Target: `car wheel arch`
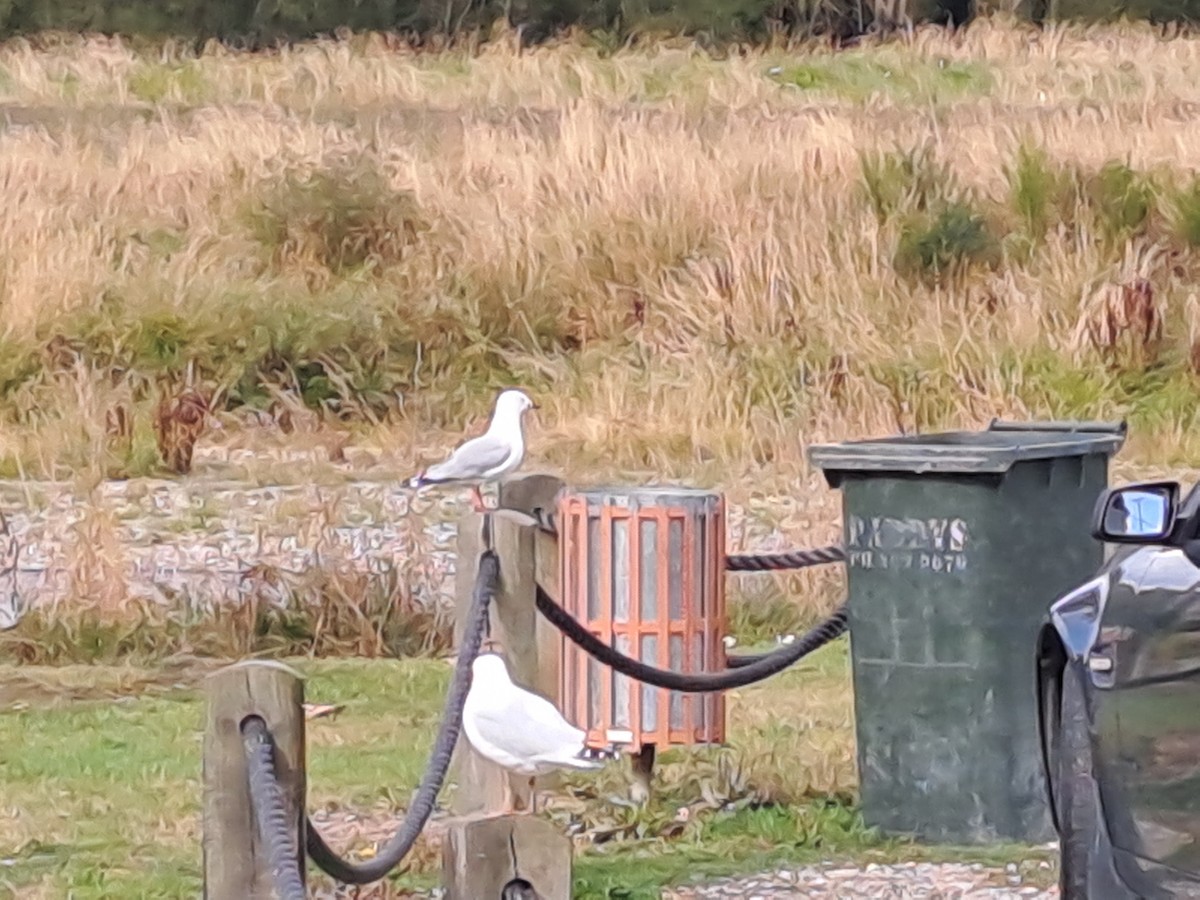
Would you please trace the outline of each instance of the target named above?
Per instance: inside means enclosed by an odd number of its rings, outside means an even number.
[[[1061,711],[1063,676],[1069,655],[1064,640],[1052,623],[1047,623],[1041,629],[1037,643],[1037,724],[1047,800],[1052,823],[1057,831],[1060,827],[1059,812],[1056,801],[1053,781],[1056,776],[1052,755],[1051,742],[1057,738],[1056,732]]]

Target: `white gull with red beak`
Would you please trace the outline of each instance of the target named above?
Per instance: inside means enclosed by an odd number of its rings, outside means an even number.
[[[437,463],[410,479],[409,486],[416,489],[431,485],[445,485],[470,484],[472,488],[472,503],[477,512],[485,509],[479,488],[483,484],[496,482],[517,469],[525,457],[525,444],[523,430],[523,416],[526,411],[538,407],[524,392],[517,389],[505,389],[497,398],[492,417],[486,432],[459,445],[443,462]]]
[[[464,732],[472,747],[484,757],[509,771],[530,777],[531,788],[536,777],[558,769],[594,770],[601,767],[612,754],[586,746],[586,733],[568,722],[548,699],[512,683],[504,658],[495,653],[482,653],[473,661],[471,685],[464,704],[462,720]]]

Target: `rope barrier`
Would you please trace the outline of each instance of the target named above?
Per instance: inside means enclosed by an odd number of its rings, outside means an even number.
[[[810,550],[793,550],[777,553],[732,553],[725,557],[725,569],[732,572],[751,572],[780,571],[790,569],[807,569],[811,566],[845,562],[846,552],[838,543],[822,547],[815,547]],[[558,535],[558,514],[552,510],[546,510],[539,507],[532,510],[507,510],[528,518],[528,522],[548,534]]]
[[[471,667],[482,643],[487,622],[488,607],[497,589],[499,578],[499,562],[495,553],[489,550],[481,555],[474,591],[472,607],[463,633],[450,688],[447,694],[440,728],[424,776],[412,803],[396,833],[372,860],[355,863],[344,859],[328,846],[310,819],[307,823],[307,852],[312,861],[334,879],[347,884],[366,884],[383,878],[403,860],[417,840],[430,816],[448,770],[461,726],[463,707],[469,687]]]
[[[729,571],[771,571],[794,570],[825,564],[844,561],[846,557],[843,546],[834,544],[816,548],[761,554],[727,554],[725,567]],[[556,512],[538,507],[529,512],[517,511],[542,531],[557,536],[559,532]]]
[[[480,648],[488,625],[488,607],[499,585],[499,559],[490,549],[480,557],[471,611],[466,624],[435,745],[414,800],[395,834],[373,859],[361,863],[344,859],[328,846],[310,818],[306,818],[306,851],[315,864],[333,878],[347,884],[364,885],[382,879],[406,857],[427,823],[445,779],[461,728],[463,706],[469,689],[471,665]],[[726,672],[687,674],[650,667],[604,644],[560,606],[539,585],[536,597],[537,609],[566,636],[599,662],[640,682],[662,688],[692,693],[726,690],[758,682],[785,669],[848,630],[846,605],[792,644],[767,654],[729,658]],[[299,900],[306,896],[299,853],[274,767],[274,745],[265,721],[252,715],[242,725],[250,792],[259,833],[270,859],[276,892],[281,900]],[[726,556],[727,571],[763,571],[795,569],[845,560],[845,553],[838,545],[772,554]]]
[[[828,545],[823,547],[764,554],[734,554],[726,556],[726,570],[747,572],[792,570],[843,561],[846,559],[844,548],[839,545]],[[726,665],[728,669],[742,668],[770,658],[773,653],[759,654],[726,654]]]
[[[246,759],[250,793],[260,838],[266,848],[271,867],[276,894],[279,900],[304,900],[306,894],[295,833],[286,810],[285,799],[277,779],[274,761],[274,745],[266,723],[259,716],[251,716],[242,723],[241,730]]]
[[[726,570],[731,571],[765,571],[792,570],[836,562],[845,561],[845,550],[839,545],[829,545],[823,547],[765,554],[742,554],[726,555]]]
[[[740,687],[760,681],[789,667],[803,657],[836,638],[847,630],[847,606],[843,604],[827,619],[791,644],[744,665],[721,672],[686,674],[649,666],[623,654],[601,641],[552,599],[539,585],[536,594],[536,604],[539,611],[570,640],[599,662],[642,683],[688,693],[712,692]]]
[[[744,667],[769,657],[773,651],[754,654],[733,654],[727,653],[725,657],[727,669],[732,669]]]
[[[761,554],[731,554],[726,556],[726,571],[773,571],[794,570],[842,561],[846,559],[844,548],[836,544],[816,548]],[[541,531],[558,536],[557,514],[539,507],[525,514]]]

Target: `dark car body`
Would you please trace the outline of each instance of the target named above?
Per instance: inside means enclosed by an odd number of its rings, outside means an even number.
[[[1041,743],[1052,811],[1060,836],[1064,897],[1193,897],[1200,898],[1200,491],[1196,487],[1181,504],[1176,485],[1159,482],[1152,489],[1172,488],[1169,514],[1162,528],[1139,536],[1112,532],[1104,517],[1122,491],[1139,489],[1137,485],[1106,491],[1098,503],[1092,533],[1099,539],[1120,544],[1093,579],[1053,603],[1037,646]]]

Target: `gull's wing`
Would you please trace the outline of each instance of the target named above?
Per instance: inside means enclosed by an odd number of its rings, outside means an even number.
[[[441,482],[477,480],[504,464],[512,455],[514,448],[511,443],[489,434],[485,434],[462,443],[444,462],[430,466],[423,475],[421,480],[425,482]]]
[[[585,732],[571,725],[547,699],[523,690],[511,689],[491,693],[472,709],[473,726],[481,739],[512,756],[522,759],[588,768],[599,764],[579,756],[584,748]]]

